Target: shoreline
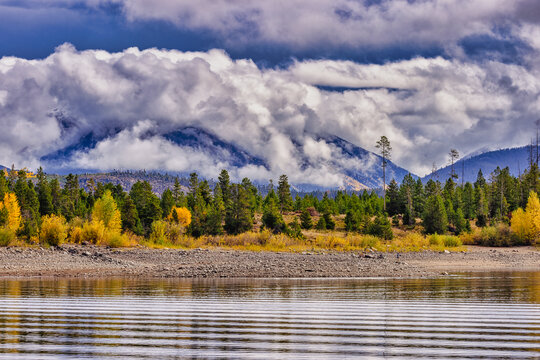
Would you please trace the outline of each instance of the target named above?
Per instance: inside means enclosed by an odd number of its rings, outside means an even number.
[[[467,252],[439,252],[431,251],[398,253],[372,252],[339,252],[333,251],[296,253],[292,252],[257,252],[222,249],[195,249],[191,250],[136,248],[113,249],[104,247],[74,245],[70,244],[57,248],[20,248],[16,247],[0,248],[0,278],[52,277],[57,278],[71,277],[76,278],[124,277],[157,278],[371,278],[423,278],[444,276],[450,273],[473,272],[540,271],[540,251],[533,247],[492,248],[488,247],[469,246]]]

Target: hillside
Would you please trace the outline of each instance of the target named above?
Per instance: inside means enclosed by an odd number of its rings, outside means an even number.
[[[484,177],[488,178],[490,173],[494,171],[498,166],[501,168],[509,167],[510,173],[516,177],[527,168],[529,163],[529,146],[521,147],[491,151],[467,157],[456,162],[454,166],[455,170],[459,177],[459,183],[463,179],[464,182],[474,182],[477,177],[478,171],[482,170]],[[451,171],[451,166],[449,165],[438,170],[434,173],[421,178],[424,182],[432,178],[444,181],[449,178]]]
[[[305,191],[324,190],[330,188],[339,188],[357,191],[373,188],[380,188],[382,184],[381,164],[383,159],[378,155],[353,144],[339,137],[330,135],[316,137],[315,140],[327,148],[331,155],[323,158],[306,155],[301,144],[295,144],[299,158],[299,165],[301,169],[327,169],[330,174],[338,174],[341,178],[341,183],[334,186],[322,186],[309,182],[291,182],[295,189],[299,191]],[[251,153],[234,143],[226,142],[217,135],[203,129],[191,127],[187,127],[164,134],[162,138],[189,154],[202,154],[216,163],[220,164],[232,173],[234,169],[256,168],[265,169],[269,172],[274,171],[269,163],[273,154],[268,154],[265,159]],[[89,133],[77,139],[71,144],[42,157],[41,161],[46,172],[62,174],[75,173],[81,174],[102,173],[99,169],[90,169],[72,165],[76,163],[75,159],[92,151],[101,142],[105,141],[116,134],[99,136],[93,133]],[[149,163],[145,168],[156,173],[168,172],[174,180],[174,176],[187,177],[191,171],[201,172],[195,165],[188,171],[173,171],[159,168],[159,164]],[[120,179],[117,175],[113,176],[107,175],[107,179],[112,182],[123,181],[129,186],[136,181],[132,176],[138,176],[142,173],[136,169],[122,168],[122,172],[116,173],[129,173],[135,171],[132,175]],[[406,170],[389,161],[387,169],[387,179],[394,178],[399,181],[407,174]],[[266,178],[257,185],[266,185]],[[274,174],[276,178],[282,174]],[[287,174],[292,178],[292,174]]]

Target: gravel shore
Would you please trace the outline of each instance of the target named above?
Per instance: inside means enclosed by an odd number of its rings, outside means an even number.
[[[116,276],[197,278],[276,278],[337,277],[431,277],[443,275],[447,273],[485,271],[540,271],[540,251],[532,247],[504,248],[469,247],[467,252],[437,252],[429,251],[413,253],[343,252],[315,252],[293,253],[255,252],[216,249],[210,250],[202,249],[188,250],[154,249],[143,248],[115,249],[92,246],[65,245],[58,248],[0,248],[0,277],[29,277],[33,276],[60,277],[93,277]]]

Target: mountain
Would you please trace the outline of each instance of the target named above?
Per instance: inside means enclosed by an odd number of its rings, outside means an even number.
[[[257,157],[252,156],[245,151],[234,145],[223,141],[215,135],[201,129],[192,127],[188,127],[163,135],[166,139],[173,142],[178,145],[189,147],[199,150],[216,159],[223,160],[236,167],[240,167],[249,164],[266,166],[265,161]]]
[[[313,160],[304,155],[300,160],[303,167],[323,166],[338,174],[342,174],[343,189],[358,191],[382,186],[382,158],[378,155],[353,144],[337,136],[323,136],[316,140],[325,142],[332,150],[332,155],[329,160]],[[270,168],[265,160],[251,153],[237,145],[223,140],[218,136],[200,128],[188,127],[163,134],[162,137],[179,146],[192,149],[196,152],[201,152],[220,162],[229,164],[233,167],[239,168],[252,165]],[[78,153],[91,150],[101,141],[108,137],[98,136],[93,133],[88,133],[73,143],[41,158],[45,169],[49,173],[55,172],[60,174],[75,173],[96,173],[96,171],[74,168],[69,166],[71,158]],[[409,172],[391,162],[388,162],[387,170],[387,182],[394,178],[399,182]],[[293,183],[293,189],[297,191],[307,191],[324,190],[322,186],[308,183]],[[187,176],[187,173],[167,171],[171,175]],[[112,177],[111,181],[115,182],[119,179]],[[300,148],[298,153],[303,154]],[[297,143],[298,147],[303,146]]]
[[[474,182],[477,178],[478,171],[481,170],[485,178],[489,180],[489,176],[498,166],[502,169],[508,167],[512,175],[517,176],[521,173],[528,167],[530,150],[529,146],[522,147],[503,149],[485,152],[477,155],[472,154],[456,162],[454,166],[455,170],[459,177],[457,182],[465,181]],[[450,177],[451,170],[451,166],[447,166],[439,169],[433,174],[429,174],[421,179],[425,182],[432,178],[443,182]]]
[[[331,136],[323,139],[328,143],[332,144],[341,150],[345,157],[351,159],[356,159],[364,161],[368,166],[347,168],[336,163],[332,164],[335,168],[340,167],[345,174],[344,182],[347,189],[354,189],[358,187],[362,188],[370,188],[370,189],[382,187],[382,157],[369,151],[364,149],[336,136]],[[400,183],[404,177],[409,171],[396,165],[392,162],[388,160],[386,171],[386,179],[388,184],[392,178]],[[414,174],[413,178],[418,178]]]

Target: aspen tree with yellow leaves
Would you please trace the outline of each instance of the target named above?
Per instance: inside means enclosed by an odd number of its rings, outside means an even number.
[[[539,240],[540,236],[540,201],[536,192],[531,191],[530,193],[525,211],[523,209],[519,208],[512,213],[511,229],[518,238],[530,244],[533,244]]]
[[[4,211],[6,215],[5,223],[5,227],[11,231],[15,232],[19,229],[21,221],[21,212],[18,200],[15,194],[7,192],[9,193],[5,193],[4,198],[2,202],[0,202],[0,211]]]
[[[106,190],[102,197],[95,202],[92,213],[92,220],[95,222],[102,222],[105,227],[109,232],[116,233],[120,233],[122,228],[121,214],[117,206],[116,202],[112,196],[110,191]]]
[[[167,218],[168,220],[179,224],[185,227],[189,226],[191,222],[191,213],[187,208],[183,207],[178,207],[174,206],[171,211],[168,217]]]

